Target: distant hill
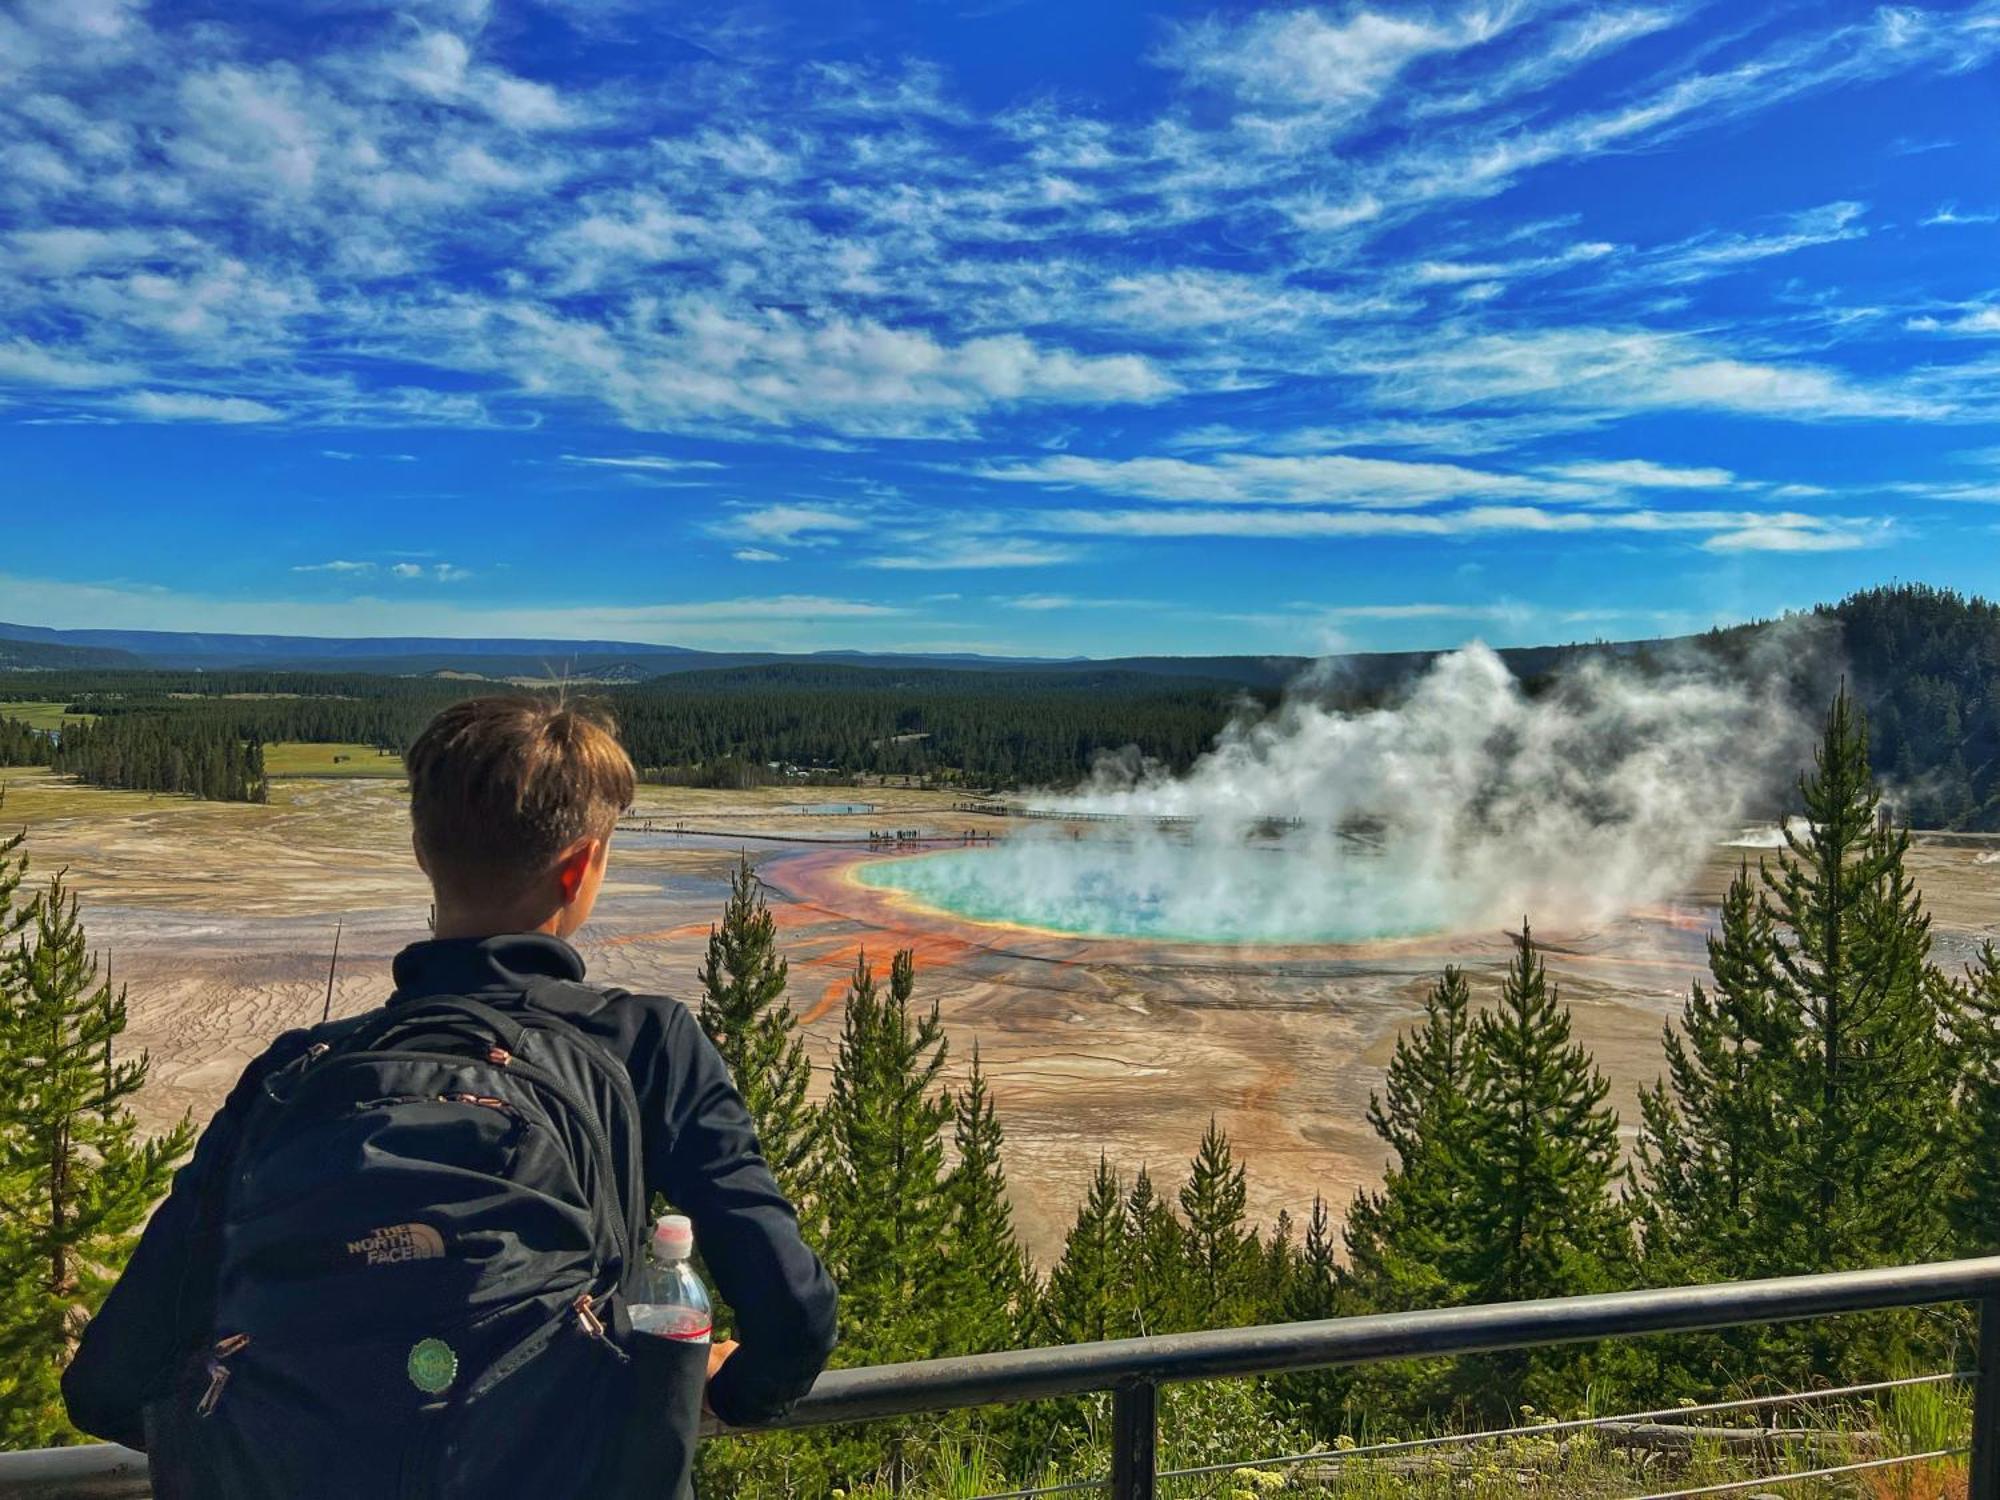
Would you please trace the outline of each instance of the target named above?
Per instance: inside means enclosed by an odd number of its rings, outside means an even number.
[[[834,665],[891,671],[947,669],[973,673],[1105,671],[1275,689],[1295,679],[1313,660],[1302,656],[1141,656],[1102,659],[989,656],[970,653],[874,653],[844,650],[807,653],[709,651],[679,646],[595,640],[376,637],[346,638],[110,630],[57,630],[0,622],[0,650],[12,645],[60,646],[109,653],[107,659],[46,664],[217,671],[249,668],[313,672],[359,672],[398,676],[468,676],[487,679],[550,678],[626,683],[690,672],[787,665]],[[1362,690],[1385,690],[1433,660],[1438,652],[1355,653],[1332,659],[1334,668]],[[1503,653],[1520,675],[1532,675],[1573,647],[1514,648]]]
[[[395,660],[424,657],[459,662],[502,656],[531,660],[606,657],[676,656],[683,648],[629,642],[405,637],[353,638],[103,629],[60,630],[0,622],[0,640],[108,649],[159,667],[293,666],[309,661],[350,670],[361,660]]]
[[[0,636],[0,671],[51,670],[69,670],[107,668],[140,669],[150,665],[145,659],[130,652],[112,648],[15,639]]]
[[[686,670],[799,661],[818,661],[897,666],[954,666],[975,670],[1063,664],[1050,659],[993,657],[965,653],[767,652],[713,652],[673,645],[597,640],[425,637],[329,637],[103,629],[60,630],[0,621],[0,643],[88,649],[112,654],[99,661],[74,660],[63,664],[215,670],[249,667],[418,675],[457,671],[490,677],[559,676],[628,680]]]

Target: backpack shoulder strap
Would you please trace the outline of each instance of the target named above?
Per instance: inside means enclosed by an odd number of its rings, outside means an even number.
[[[524,986],[522,1003],[557,1020],[590,1058],[611,1086],[615,1107],[622,1118],[623,1134],[629,1143],[622,1204],[628,1241],[628,1274],[636,1270],[648,1212],[643,1163],[644,1122],[631,1075],[625,1062],[607,1046],[574,1024],[597,1014],[627,992],[539,975]]]

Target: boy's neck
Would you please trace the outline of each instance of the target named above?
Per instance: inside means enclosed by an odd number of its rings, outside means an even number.
[[[433,937],[438,940],[473,940],[501,936],[523,934],[559,935],[562,911],[551,912],[538,920],[529,913],[466,909],[457,909],[440,902],[435,909]]]

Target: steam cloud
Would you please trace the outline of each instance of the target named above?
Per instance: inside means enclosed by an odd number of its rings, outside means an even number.
[[[1104,758],[1079,792],[1037,797],[1040,809],[1130,817],[1090,838],[1041,829],[926,876],[930,897],[959,910],[1073,931],[1114,930],[1218,941],[1332,941],[1387,934],[1476,929],[1529,916],[1551,927],[1582,927],[1683,891],[1705,854],[1797,769],[1807,740],[1778,668],[1784,657],[1812,644],[1794,637],[1769,641],[1765,657],[1724,673],[1705,657],[1646,672],[1588,657],[1531,700],[1494,652],[1476,645],[1439,658],[1391,708],[1349,713],[1328,704],[1322,679],[1303,678],[1269,716],[1235,722],[1185,775],[1174,776],[1129,754]]]

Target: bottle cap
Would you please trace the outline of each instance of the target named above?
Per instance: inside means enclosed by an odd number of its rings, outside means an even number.
[[[670,1214],[661,1216],[655,1224],[652,1237],[652,1246],[657,1255],[666,1260],[686,1259],[691,1256],[694,1244],[691,1220],[684,1215]]]

